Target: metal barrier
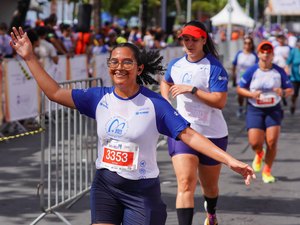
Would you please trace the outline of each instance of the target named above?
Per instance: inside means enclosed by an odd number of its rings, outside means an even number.
[[[65,206],[70,207],[78,201],[83,196],[90,191],[90,186],[94,175],[95,167],[94,162],[96,158],[97,150],[97,146],[96,121],[92,119],[82,115],[76,110],[71,109],[50,101],[45,95],[42,95],[42,106],[41,123],[45,131],[42,135],[41,146],[41,172],[40,183],[38,188],[38,192],[40,199],[40,205],[42,212],[30,225],[36,224],[48,214],[54,214],[62,221],[66,224],[70,225],[69,221],[57,211],[60,207]],[[101,78],[91,78],[89,79],[63,82],[59,84],[66,88],[87,88],[93,86],[101,86]]]

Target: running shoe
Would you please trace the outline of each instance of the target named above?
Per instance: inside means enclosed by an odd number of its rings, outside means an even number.
[[[264,183],[273,183],[277,180],[276,179],[275,177],[270,174],[272,173],[267,173],[263,172],[262,175],[262,179]]]
[[[204,225],[218,225],[218,220],[217,222],[216,214],[207,214],[207,217],[204,222]]]
[[[260,172],[262,168],[263,160],[264,152],[262,157],[259,157],[256,153],[254,159],[252,163],[252,167],[255,173],[256,172]]]
[[[218,220],[217,222],[216,214],[211,214],[207,213],[207,217],[204,222],[204,225],[218,225]],[[204,201],[204,206],[206,213],[207,211],[207,203],[208,202]]]

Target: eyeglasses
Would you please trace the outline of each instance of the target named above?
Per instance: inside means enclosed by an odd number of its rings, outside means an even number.
[[[253,43],[249,42],[244,42],[245,45],[251,45]]]
[[[115,69],[119,67],[120,64],[121,66],[124,70],[129,70],[133,69],[134,65],[137,64],[137,63],[130,59],[126,59],[121,62],[120,62],[116,59],[108,59],[107,62],[108,67],[112,69]]]

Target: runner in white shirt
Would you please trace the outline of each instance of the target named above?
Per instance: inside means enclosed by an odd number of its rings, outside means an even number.
[[[166,207],[161,198],[159,175],[156,157],[156,145],[159,134],[164,134],[174,138],[180,139],[195,149],[225,164],[243,176],[247,185],[254,175],[251,167],[239,161],[220,149],[200,134],[191,129],[188,122],[174,110],[169,103],[156,93],[143,86],[143,84],[151,84],[155,82],[151,75],[162,73],[161,58],[158,52],[141,52],[135,45],[128,43],[120,44],[113,49],[108,61],[109,72],[114,83],[114,87],[97,87],[86,89],[62,89],[41,66],[33,53],[31,44],[26,34],[20,29],[13,28],[11,45],[19,55],[23,58],[40,87],[49,99],[65,106],[76,109],[97,121],[98,146],[95,150],[99,153],[96,163],[97,171],[91,189],[91,216],[93,225],[114,225],[119,224],[150,225],[164,225],[166,220]]]
[[[249,36],[245,36],[247,37],[244,37],[243,50],[238,51],[233,61],[232,72],[233,85],[235,88],[238,83],[239,83],[240,79],[248,68],[252,66],[256,63],[258,62],[258,58],[255,52],[255,48],[253,39]],[[236,114],[237,117],[242,117],[242,116],[244,112],[244,97],[240,95],[237,96],[238,104],[239,106],[237,111]]]
[[[289,55],[289,53],[291,49],[287,44],[286,41],[286,37],[282,34],[277,36],[278,45],[275,47],[274,48],[274,54],[273,63],[284,69],[285,69],[287,65],[286,61]],[[288,73],[288,70],[284,71],[287,73]]]
[[[227,73],[217,58],[217,53],[212,40],[202,23],[198,21],[191,21],[185,25],[180,36],[182,39],[186,55],[183,57],[172,60],[168,65],[164,81],[161,82],[161,94],[169,101],[169,95],[176,99],[177,105],[177,109],[182,116],[191,123],[191,127],[208,138],[215,144],[225,152],[227,147],[228,137],[228,132],[227,125],[221,111],[226,103],[227,97],[228,75]],[[169,151],[177,178],[178,188],[177,193],[176,206],[179,225],[188,225],[192,224],[195,203],[194,202],[194,194],[199,179],[206,205],[207,217],[205,221],[205,225],[217,225],[216,209],[219,192],[218,182],[222,165],[217,161],[193,150],[193,148],[180,141],[170,138],[168,140]]]
[[[255,154],[252,166],[255,172],[259,172],[262,168],[263,160],[265,164],[262,173],[262,179],[264,183],[272,183],[276,181],[275,177],[271,173],[271,169],[277,153],[277,143],[279,138],[281,123],[283,116],[283,112],[281,108],[280,101],[283,96],[287,97],[293,95],[293,89],[291,83],[283,69],[272,63],[274,53],[272,44],[267,41],[262,41],[257,48],[259,60],[258,64],[251,67],[246,71],[241,80],[237,89],[238,93],[248,98],[248,102],[246,120],[246,125],[248,132],[248,136],[249,142]],[[266,154],[263,150],[263,146],[266,141]]]

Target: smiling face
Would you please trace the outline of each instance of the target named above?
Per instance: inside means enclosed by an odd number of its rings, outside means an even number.
[[[139,89],[139,86],[136,81],[138,74],[140,74],[140,69],[142,69],[142,66],[138,66],[133,52],[130,48],[126,47],[116,47],[111,53],[111,55],[108,61],[109,72],[112,80],[116,88],[116,92],[120,91],[122,92],[126,92],[127,94],[125,95],[130,95]]]

